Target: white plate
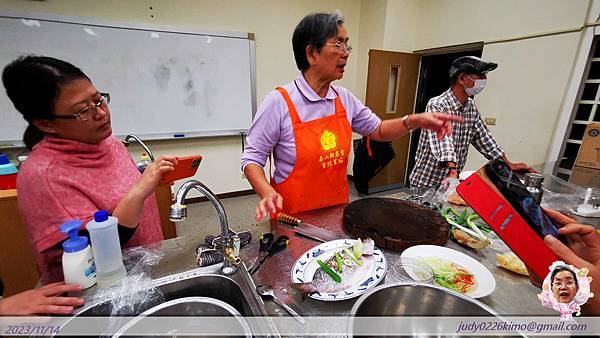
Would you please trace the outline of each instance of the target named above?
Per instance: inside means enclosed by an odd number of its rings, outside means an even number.
[[[401,255],[401,259],[409,258],[416,259],[421,259],[429,257],[439,258],[453,262],[463,267],[475,276],[476,282],[476,288],[465,295],[475,298],[479,298],[484,297],[492,293],[496,287],[496,283],[494,277],[488,269],[476,260],[466,255],[455,250],[444,247],[431,245],[418,245],[406,249]]]
[[[345,248],[351,247],[356,240],[352,239],[341,239],[323,243],[305,252],[294,264],[291,271],[291,278],[293,283],[307,283],[312,281],[313,277],[319,266],[316,260],[319,259],[325,261],[331,258],[335,253]],[[356,284],[346,289],[333,293],[316,293],[309,296],[314,299],[326,301],[337,301],[349,299],[359,296],[379,284],[386,274],[387,268],[387,262],[385,257],[379,249],[375,248],[372,256],[363,256],[363,259],[372,259],[374,264],[371,264],[371,270]]]

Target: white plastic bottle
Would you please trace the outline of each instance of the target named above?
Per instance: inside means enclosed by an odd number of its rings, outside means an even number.
[[[62,263],[65,282],[71,284],[78,284],[84,289],[93,286],[96,282],[96,272],[93,254],[87,237],[83,236],[79,236],[78,232],[82,224],[81,220],[71,220],[60,225],[60,231],[69,235],[68,239],[64,241],[62,245],[63,249]]]
[[[98,286],[103,287],[110,286],[116,284],[126,276],[126,270],[122,260],[122,256],[118,232],[118,219],[112,216],[108,216],[108,212],[104,210],[100,210],[94,214],[94,219],[87,223],[86,227],[89,232],[95,261]]]

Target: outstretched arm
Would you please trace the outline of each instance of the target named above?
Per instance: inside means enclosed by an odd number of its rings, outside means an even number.
[[[379,141],[389,141],[397,139],[407,134],[414,129],[420,128],[433,131],[436,133],[438,139],[441,139],[452,133],[452,122],[462,122],[463,118],[461,116],[439,113],[421,113],[409,115],[405,118],[400,118],[382,121],[378,129],[369,136],[374,140]]]

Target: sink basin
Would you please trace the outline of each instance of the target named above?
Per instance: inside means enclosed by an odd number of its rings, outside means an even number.
[[[133,332],[141,332],[136,330],[143,330],[149,323],[145,319],[151,316],[165,316],[178,317],[184,314],[187,316],[207,316],[234,317],[234,321],[227,321],[227,328],[233,332],[245,332],[244,337],[252,337],[251,331],[246,321],[235,308],[222,301],[213,298],[205,297],[186,297],[169,301],[158,305],[144,312],[124,326],[113,337],[129,336]],[[187,321],[179,320],[170,328],[166,328],[169,332],[169,336],[175,337],[180,336],[189,336],[190,333],[199,332],[203,329],[206,329],[204,322],[200,323],[193,320]]]
[[[98,292],[95,299],[76,313],[75,317],[109,317],[109,328],[117,328],[111,333],[133,327],[140,319],[149,316],[171,316],[175,317],[186,316],[231,316],[235,325],[240,325],[241,330],[236,332],[245,332],[247,336],[251,336],[250,330],[243,316],[260,317],[267,316],[263,302],[255,291],[255,285],[244,267],[240,266],[237,272],[229,277],[219,274],[221,264],[217,264],[212,266],[200,268],[150,281],[144,286],[133,278],[131,283],[124,281],[124,287]],[[261,325],[257,328],[263,332],[272,332],[271,336],[279,336],[272,322],[267,320],[256,325]],[[98,327],[86,327],[87,332],[104,332],[105,328],[98,323]],[[61,332],[68,332],[68,321]],[[171,329],[160,327],[166,331]]]
[[[208,297],[216,299],[226,303],[230,305],[242,315],[252,315],[252,311],[249,304],[242,291],[239,284],[225,276],[208,274],[210,275],[203,275],[159,285],[155,289],[151,291],[152,296],[147,296],[148,290],[141,290],[136,293],[141,295],[132,294],[126,295],[127,299],[144,299],[144,302],[137,302],[136,306],[132,307],[115,309],[115,303],[112,299],[90,306],[79,313],[78,316],[83,316],[138,315],[162,303],[186,297]]]
[[[384,317],[435,316],[448,316],[467,317],[471,316],[484,317],[493,317],[497,320],[501,320],[493,310],[484,304],[472,298],[436,285],[412,282],[401,282],[381,285],[362,295],[356,302],[351,310],[348,327],[349,336],[353,336],[353,332],[360,332],[354,317]],[[413,322],[415,332],[421,332],[435,328],[430,322],[427,326],[419,327],[417,322]],[[394,328],[394,323],[390,323],[390,331]],[[407,325],[412,323],[407,321]],[[385,329],[383,326],[378,328]]]

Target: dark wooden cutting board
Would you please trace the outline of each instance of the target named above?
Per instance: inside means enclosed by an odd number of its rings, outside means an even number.
[[[449,224],[437,213],[426,207],[404,200],[389,198],[367,198],[352,202],[345,207],[343,214],[343,226],[353,235],[360,238],[372,238],[378,247],[398,251],[402,251],[411,246],[424,244],[437,245],[444,245],[448,239],[449,231]]]

